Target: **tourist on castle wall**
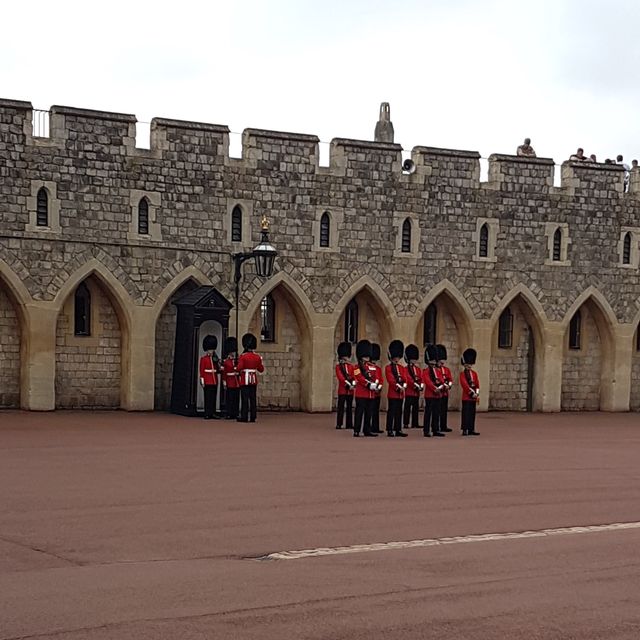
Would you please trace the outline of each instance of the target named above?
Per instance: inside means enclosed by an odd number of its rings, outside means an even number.
[[[578,148],[575,154],[572,154],[569,159],[570,161],[577,162],[582,162],[587,161],[587,159],[582,148]]]
[[[536,157],[536,153],[531,144],[531,138],[525,138],[523,144],[517,147],[517,156]]]

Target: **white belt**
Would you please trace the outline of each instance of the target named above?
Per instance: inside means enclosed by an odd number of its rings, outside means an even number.
[[[243,371],[245,384],[249,385],[249,378],[250,378],[249,374],[254,373],[252,374],[257,374],[257,369],[244,369]]]
[[[212,373],[215,371],[212,369],[205,369],[204,372],[207,373]]]
[[[228,377],[238,376],[239,375],[238,372],[228,372],[224,374]]]

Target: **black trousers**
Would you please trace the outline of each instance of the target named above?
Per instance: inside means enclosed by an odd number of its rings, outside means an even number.
[[[420,398],[417,396],[406,396],[404,402],[404,410],[403,423],[405,428],[409,427],[410,418],[411,420],[411,428],[419,428],[419,402]]]
[[[440,413],[440,398],[425,398],[424,419],[424,423],[423,430],[426,435],[430,432],[434,434],[439,431]]]
[[[396,399],[388,398],[388,407],[386,421],[386,432],[401,432],[402,426],[403,399]]]
[[[365,434],[372,432],[371,418],[374,399],[356,398],[355,401],[355,410],[354,433],[360,434],[362,428]]]
[[[226,412],[228,417],[235,419],[238,417],[239,406],[239,402],[240,388],[231,388],[227,387],[226,392]]]
[[[204,418],[211,418],[215,415],[216,411],[217,395],[218,385],[204,385]]]
[[[461,422],[461,428],[463,432],[468,432],[475,431],[476,401],[462,401]]]
[[[380,431],[380,412],[381,396],[377,395],[372,401],[371,416],[371,431],[375,433]]]
[[[240,420],[245,421],[249,420],[254,421],[256,420],[257,412],[257,385],[246,385],[241,387],[241,399]]]
[[[445,430],[448,426],[448,396],[445,396],[440,399],[440,405],[439,428],[441,430]]]
[[[336,426],[342,428],[344,419],[345,412],[346,410],[346,429],[353,429],[353,394],[348,394],[346,395],[338,395],[337,412],[337,419]]]

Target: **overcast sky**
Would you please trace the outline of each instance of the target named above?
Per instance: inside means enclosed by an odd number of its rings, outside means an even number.
[[[640,0],[316,0],[170,1],[33,1],[2,3],[0,50],[0,97],[30,100],[37,109],[57,104],[133,113],[143,122],[157,116],[226,124],[234,131],[252,127],[317,134],[325,142],[336,136],[371,140],[381,101],[389,101],[397,140],[406,149],[419,145],[478,150],[485,157],[492,153],[512,153],[525,136],[531,137],[538,155],[562,161],[579,146],[603,159],[623,152],[627,161],[640,156],[640,42]]]

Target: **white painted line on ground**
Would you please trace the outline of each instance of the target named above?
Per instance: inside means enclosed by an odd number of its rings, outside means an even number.
[[[640,529],[640,522],[627,522],[585,526],[579,526],[506,533],[495,533],[403,541],[368,544],[277,552],[256,558],[258,560],[293,560],[305,558],[401,549],[481,542],[527,538],[544,537],[636,529]]]

